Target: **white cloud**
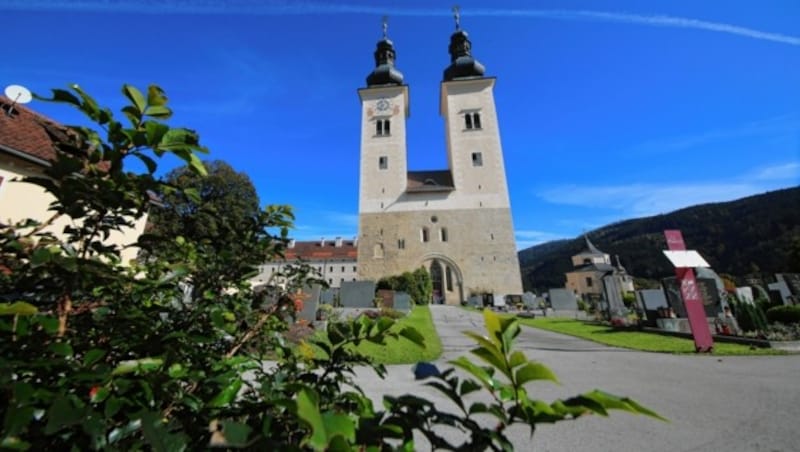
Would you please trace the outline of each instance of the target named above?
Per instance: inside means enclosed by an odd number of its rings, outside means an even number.
[[[451,15],[448,8],[410,8],[348,4],[301,2],[271,2],[237,1],[196,2],[167,0],[121,0],[110,2],[106,0],[84,0],[77,2],[62,0],[6,0],[0,8],[15,10],[55,10],[104,12],[109,11],[160,14],[175,13],[212,14],[283,15],[316,14],[360,14],[427,17]],[[626,23],[651,26],[703,30],[792,45],[800,46],[800,37],[758,30],[731,24],[708,21],[691,18],[662,15],[646,15],[617,12],[582,10],[516,9],[477,8],[463,10],[466,16],[527,17],[563,20],[576,20]]]
[[[689,183],[649,184],[644,183],[625,185],[591,186],[566,185],[540,192],[539,196],[548,202],[592,208],[609,209],[617,211],[621,218],[630,217],[639,217],[671,212],[686,207],[705,203],[729,201],[764,192],[776,188],[762,184],[746,182],[718,182]]]
[[[800,162],[790,162],[787,163],[763,168],[754,173],[753,178],[760,181],[783,181],[788,180],[800,184]]]

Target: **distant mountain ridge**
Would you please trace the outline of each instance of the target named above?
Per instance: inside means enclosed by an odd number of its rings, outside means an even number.
[[[798,270],[797,255],[800,251],[800,186],[765,193],[728,202],[704,204],[681,209],[671,213],[613,223],[587,233],[591,240],[600,250],[613,256],[618,255],[622,264],[631,275],[638,278],[658,279],[674,274],[662,252],[666,247],[663,231],[667,229],[681,229],[688,248],[697,250],[709,263],[715,271],[740,277]],[[566,273],[572,269],[570,257],[584,248],[583,236],[577,238],[544,243],[518,252],[525,290],[564,287]]]

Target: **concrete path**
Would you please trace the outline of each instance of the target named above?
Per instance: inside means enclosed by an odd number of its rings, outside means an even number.
[[[531,359],[545,363],[559,376],[562,386],[545,383],[532,384],[529,389],[531,395],[547,401],[568,397],[597,388],[633,398],[671,420],[667,424],[645,417],[613,412],[609,418],[592,416],[575,421],[539,426],[532,441],[527,429],[515,428],[511,433],[518,451],[664,451],[787,452],[800,450],[800,435],[797,430],[800,413],[800,356],[728,357],[673,355],[638,352],[603,346],[596,343],[525,327],[517,343]],[[441,368],[448,368],[446,361],[468,353],[473,343],[460,333],[465,330],[484,331],[481,314],[450,306],[431,306],[433,317],[444,346],[444,356],[436,364]],[[378,402],[382,394],[414,394],[432,398],[442,407],[450,404],[435,391],[414,380],[410,366],[390,366],[388,378],[382,381],[368,371],[359,371],[359,380],[368,394]],[[458,439],[462,433],[453,431],[447,435]]]

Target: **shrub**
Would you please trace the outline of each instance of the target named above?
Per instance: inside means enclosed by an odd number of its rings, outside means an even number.
[[[785,324],[791,324],[800,323],[800,305],[784,305],[780,306],[776,306],[768,309],[766,315],[769,322],[777,322]]]

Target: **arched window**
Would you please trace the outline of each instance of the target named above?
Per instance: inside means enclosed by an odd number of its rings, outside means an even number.
[[[443,242],[447,242],[448,240],[448,233],[447,228],[442,227],[440,230],[440,240]]]
[[[428,242],[430,238],[429,235],[429,230],[427,227],[423,227],[421,230],[421,238],[422,242]]]

